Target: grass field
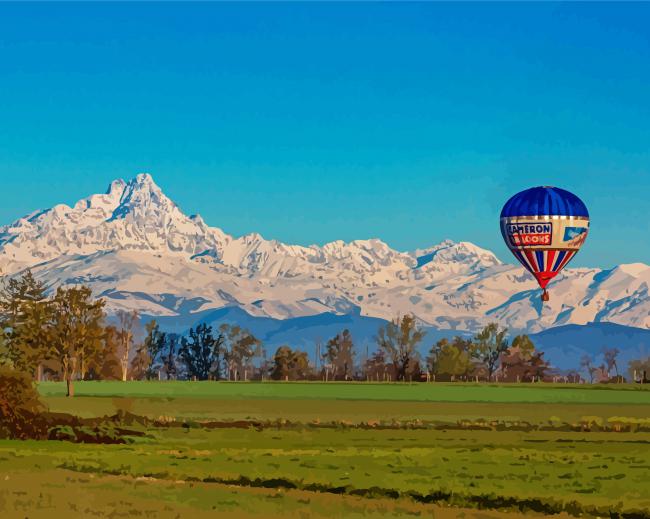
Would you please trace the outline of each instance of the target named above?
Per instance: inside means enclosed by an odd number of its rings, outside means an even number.
[[[460,420],[492,419],[514,423],[547,424],[551,422],[602,421],[617,417],[644,421],[650,419],[650,390],[636,386],[590,386],[414,384],[111,382],[76,384],[76,398],[63,397],[64,384],[44,383],[38,387],[51,410],[86,416],[110,415],[120,410],[154,418],[175,417],[169,427],[142,426],[148,435],[125,445],[76,444],[56,441],[0,441],[0,508],[2,517],[52,517],[52,511],[78,517],[88,516],[91,506],[98,517],[203,517],[217,512],[224,517],[492,517],[511,517],[514,513],[650,517],[650,432],[609,432],[553,430],[475,430],[454,428]],[[182,420],[232,421],[244,419],[265,422],[254,427],[240,428],[221,423],[216,430]],[[392,422],[392,429],[356,428],[354,424]],[[411,428],[411,422],[444,424],[435,428]]]
[[[649,479],[650,473],[650,434],[618,434],[613,439],[611,433],[565,433],[560,443],[556,433],[539,433],[470,431],[283,429],[225,429],[213,430],[176,428],[152,432],[152,438],[129,445],[80,445],[63,442],[0,442],[0,469],[11,473],[11,466],[34,471],[60,469],[86,474],[149,478],[171,482],[233,484],[243,486],[279,487],[338,494],[356,494],[384,497],[409,496],[418,502],[437,501],[458,506],[526,508],[549,513],[563,510],[600,515],[615,511],[635,513],[650,509]]]
[[[425,384],[263,383],[111,382],[84,382],[76,384],[76,399],[65,398],[65,385],[58,383],[42,383],[39,388],[51,410],[76,414],[84,417],[110,415],[120,409],[153,418],[171,416],[182,419],[211,420],[284,420],[306,423],[317,421],[325,422],[412,421],[455,423],[462,419],[477,420],[525,421],[533,424],[545,424],[552,419],[569,423],[580,421],[585,415],[606,420],[614,415],[636,418],[650,418],[650,390],[644,386],[612,385],[603,390],[601,386],[542,386],[538,384],[524,385],[490,386],[455,384]]]
[[[200,382],[188,383],[184,381],[156,382],[134,381],[127,384],[117,381],[100,382],[76,382],[75,387],[76,395],[81,396],[175,397],[247,399],[251,398],[314,399],[449,402],[528,403],[563,404],[570,403],[593,404],[650,404],[650,386],[625,384],[604,386],[588,385],[507,384],[501,385],[442,383],[431,384],[369,383],[332,383],[308,382],[290,383],[274,382],[258,383]],[[65,396],[65,386],[60,383],[44,382],[39,385],[40,392],[46,396]]]
[[[182,516],[198,519],[219,517],[237,519],[260,518],[345,518],[434,517],[438,519],[511,519],[513,514],[509,513],[416,503],[409,499],[378,498],[370,499],[360,497],[287,489],[254,488],[210,483],[158,480],[147,478],[85,474],[62,469],[45,471],[38,469],[30,471],[14,471],[9,479],[0,485],[0,508],[3,512],[3,518],[38,519],[89,517],[107,518],[126,517],[148,517],[160,519],[177,519]],[[570,515],[560,514],[558,519],[568,519]]]

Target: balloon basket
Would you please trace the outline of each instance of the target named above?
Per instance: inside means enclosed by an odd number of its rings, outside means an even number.
[[[550,298],[549,295],[549,293],[545,290],[544,289],[541,296],[541,300],[544,302],[548,302]]]

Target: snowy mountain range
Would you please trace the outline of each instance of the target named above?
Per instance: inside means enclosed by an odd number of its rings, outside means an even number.
[[[582,268],[568,269],[552,283],[552,301],[542,306],[536,282],[522,267],[504,263],[491,252],[468,242],[445,241],[422,250],[398,252],[379,239],[331,242],[321,246],[288,245],[253,233],[236,238],[215,227],[208,226],[199,215],[188,216],[167,197],[148,174],[141,174],[129,181],[117,180],[111,183],[106,193],[88,196],[71,207],[62,204],[32,213],[0,229],[0,271],[9,275],[29,268],[52,289],[60,285],[85,283],[106,300],[109,311],[134,308],[147,315],[189,324],[207,313],[236,306],[252,317],[285,320],[328,314],[388,319],[411,311],[428,328],[472,333],[489,321],[497,321],[513,330],[533,333],[557,326],[607,322],[644,329],[650,329],[650,266],[640,263],[620,265],[612,269]]]

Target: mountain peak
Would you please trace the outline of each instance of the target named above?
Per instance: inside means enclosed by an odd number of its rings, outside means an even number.
[[[153,178],[152,178],[151,174],[150,174],[146,172],[142,172],[138,174],[135,177],[137,181],[142,182],[153,182]]]
[[[417,262],[416,268],[422,268],[429,264],[440,265],[468,266],[473,270],[479,270],[485,268],[503,264],[491,251],[466,241],[457,242],[447,239],[440,243],[427,249],[418,249],[412,253]]]
[[[637,262],[638,263],[623,264],[619,265],[614,269],[634,277],[639,277],[645,275],[647,275],[650,270],[649,266],[643,263]]]
[[[125,184],[125,192],[128,191],[132,193],[137,192],[142,192],[156,195],[161,198],[163,197],[167,198],[163,193],[161,188],[156,183],[151,175],[147,173],[140,173]]]
[[[148,173],[141,173],[136,175],[136,177],[129,182],[142,186],[152,186],[159,187],[155,183],[152,176]]]
[[[62,204],[55,205],[50,209],[35,212],[11,225],[0,228],[0,268],[7,272],[13,272],[44,262],[63,257],[88,256],[109,251],[127,250],[154,251],[159,254],[181,254],[189,257],[205,251],[211,251],[218,256],[229,237],[219,229],[209,227],[199,218],[191,218],[182,213],[175,203],[167,197],[149,174],[143,173],[127,181],[117,179],[110,183],[105,193],[91,195],[80,200],[72,207]]]
[[[121,178],[119,179],[113,180],[109,185],[107,190],[105,194],[108,195],[114,194],[118,191],[120,192],[120,196],[123,191],[125,186],[126,186],[126,182],[122,179]]]
[[[125,184],[119,204],[114,210],[111,220],[123,218],[130,214],[140,219],[154,216],[159,222],[164,213],[175,212],[181,214],[175,203],[170,200],[162,191],[160,187],[155,183],[151,175],[147,173],[141,173]]]

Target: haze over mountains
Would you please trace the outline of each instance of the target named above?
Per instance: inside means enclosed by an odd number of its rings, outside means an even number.
[[[387,319],[411,311],[428,327],[472,333],[488,322],[495,320],[514,330],[532,333],[562,325],[607,322],[646,329],[650,327],[650,266],[640,263],[621,265],[609,270],[593,268],[568,269],[551,284],[551,302],[542,306],[535,281],[519,266],[503,263],[494,254],[471,243],[446,241],[421,250],[398,252],[379,239],[331,242],[322,246],[289,245],[252,233],[236,238],[218,228],[208,226],[199,215],[187,216],[155,183],[150,175],[142,174],[129,181],[115,180],[105,194],[90,195],[71,207],[62,204],[34,212],[0,228],[0,269],[8,275],[29,268],[52,288],[64,284],[85,283],[107,300],[108,310],[137,309],[145,314],[188,323],[209,311],[236,306],[252,316],[284,320],[327,313],[356,315]]]

